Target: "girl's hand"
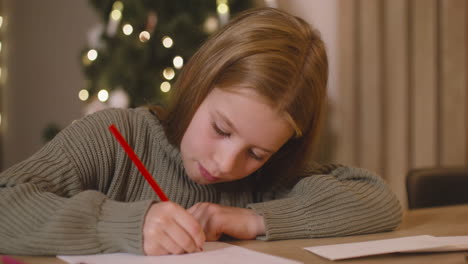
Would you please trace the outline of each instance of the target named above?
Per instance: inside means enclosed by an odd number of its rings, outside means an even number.
[[[202,227],[194,217],[178,204],[169,201],[156,203],[151,206],[145,218],[143,230],[143,247],[145,255],[155,255],[178,254],[195,252],[202,248],[205,241],[205,236]]]
[[[223,233],[232,237],[239,239],[254,239],[259,235],[263,235],[265,232],[263,217],[259,215],[254,211],[250,209],[231,207],[210,203],[197,203],[188,210],[201,225],[205,231],[206,239],[211,241],[218,240]]]

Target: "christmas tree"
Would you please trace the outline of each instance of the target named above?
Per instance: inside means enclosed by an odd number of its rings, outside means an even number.
[[[88,44],[82,51],[81,55],[86,82],[86,86],[79,94],[80,99],[89,103],[97,102],[115,107],[133,107],[149,104],[164,104],[172,86],[184,64],[207,37],[228,21],[229,17],[240,11],[252,7],[253,3],[249,0],[199,0],[195,1],[183,0],[172,1],[156,0],[91,0],[90,2],[98,12],[103,23],[90,31]]]

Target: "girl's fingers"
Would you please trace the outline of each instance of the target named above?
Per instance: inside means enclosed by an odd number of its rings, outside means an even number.
[[[177,224],[184,230],[189,237],[194,243],[197,249],[202,248],[205,241],[205,235],[204,235],[202,227],[195,217],[193,216],[185,210],[177,212],[174,216],[174,219]],[[185,244],[189,241],[184,241]]]
[[[164,232],[163,239],[160,244],[169,254],[182,254],[186,252],[189,253],[194,252],[185,248],[180,245],[180,241],[176,240],[174,234],[169,230],[165,230]]]
[[[188,209],[187,208],[187,213],[188,211],[191,215],[192,214],[196,211],[197,211],[198,207],[199,207],[200,203],[198,203],[194,205]]]
[[[197,251],[199,247],[197,245],[187,232],[177,223],[174,221],[169,221],[171,222],[166,222],[160,226],[154,227],[149,236],[145,240],[145,254],[150,255],[182,254],[186,252],[189,253]]]
[[[203,210],[200,209],[200,203],[197,203],[197,204],[193,206],[187,210],[201,225],[202,227],[204,226],[203,223],[202,218]]]
[[[144,249],[145,253],[150,255],[173,254],[181,254],[185,252],[195,252],[202,248],[205,241],[205,236],[202,228],[198,221],[186,210],[179,205],[171,202],[165,202],[152,205],[146,216],[143,230],[144,244]]]
[[[170,253],[170,252],[160,245],[164,245],[166,242],[164,238],[167,235],[163,232],[161,232],[157,229],[153,229],[151,233],[151,236],[147,236],[144,240],[144,251],[145,255],[155,256],[160,255],[166,255]]]
[[[169,251],[174,254],[180,254],[185,252],[189,253],[197,251],[200,247],[196,240],[197,238],[190,234],[186,227],[182,226],[176,221],[175,221],[165,227],[164,232],[172,241],[169,245],[164,247]],[[181,220],[182,222],[185,220]]]
[[[194,218],[198,221],[204,230],[205,240],[212,241],[218,240],[220,236],[218,232],[219,230],[213,223],[214,217],[213,213],[215,210],[211,207],[214,205],[207,203],[198,203],[190,208],[189,211]]]

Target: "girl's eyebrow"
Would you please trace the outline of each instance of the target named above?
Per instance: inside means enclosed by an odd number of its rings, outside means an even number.
[[[235,127],[231,121],[221,112],[219,110],[215,110],[215,114],[220,118],[221,118],[223,122],[225,122],[227,126],[233,130],[233,131],[237,133],[237,131]],[[262,147],[256,146],[254,147],[257,148],[258,148],[265,152],[270,153],[270,154],[275,152],[268,149]]]

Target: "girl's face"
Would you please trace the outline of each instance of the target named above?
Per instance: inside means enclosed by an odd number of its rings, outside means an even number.
[[[239,89],[235,92],[228,91],[215,88],[208,95],[196,111],[181,141],[181,152],[184,167],[190,179],[200,184],[210,184],[238,180],[249,175],[259,168],[292,136],[294,131],[284,117],[272,109],[260,96],[250,89]]]

